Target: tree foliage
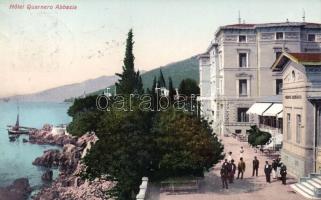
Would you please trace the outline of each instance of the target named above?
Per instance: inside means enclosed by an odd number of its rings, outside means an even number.
[[[179,86],[179,94],[183,94],[189,96],[193,94],[195,95],[199,95],[200,93],[200,89],[196,81],[192,79],[185,79],[183,80],[182,80]]]
[[[223,146],[217,139],[216,135],[212,135],[212,130],[207,122],[199,119],[193,115],[182,112],[178,112],[174,110],[168,110],[158,115],[155,128],[161,132],[155,137],[159,154],[159,168],[155,175],[161,179],[169,177],[177,177],[189,175],[199,176],[203,176],[204,170],[208,170],[210,168],[220,160],[224,158],[222,154],[223,150]]]
[[[165,87],[166,89],[166,83],[162,70],[160,69],[158,81],[158,87]]]
[[[172,78],[170,76],[169,78],[168,82],[169,80],[169,88],[168,86],[169,93],[169,98],[171,101],[172,102],[173,102],[175,94],[176,94],[175,90],[173,86]]]
[[[151,169],[152,167],[151,162],[153,159],[153,136],[150,132],[151,127],[151,118],[150,113],[137,110],[133,112],[120,112],[112,110],[110,112],[106,112],[99,123],[99,127],[96,133],[99,139],[84,160],[85,164],[88,166],[85,174],[85,177],[92,179],[96,177],[99,177],[104,174],[108,174],[113,181],[117,181],[117,186],[111,191],[111,194],[116,195],[117,199],[122,199],[127,200],[134,199],[135,195],[138,191],[142,176],[150,176]]]
[[[133,200],[138,191],[142,176],[146,176],[152,181],[160,181],[169,177],[186,176],[192,175],[197,176],[203,176],[204,170],[207,170],[223,158],[223,145],[220,143],[207,122],[187,112],[178,111],[171,109],[161,112],[143,111],[139,109],[137,99],[132,99],[132,111],[120,111],[111,105],[109,111],[103,112],[96,109],[96,97],[93,96],[75,100],[74,105],[69,109],[68,113],[73,119],[68,128],[71,134],[80,136],[88,131],[94,131],[100,140],[92,147],[83,160],[84,164],[87,166],[85,171],[82,175],[83,178],[94,179],[97,177],[105,176],[109,179],[116,182],[116,186],[105,195],[121,200]],[[142,93],[142,84],[139,72],[135,72],[134,68],[133,43],[133,35],[131,29],[128,34],[123,70],[123,73],[118,75],[120,79],[116,85],[118,93],[123,94],[138,93]],[[186,78],[181,88],[182,94],[199,94],[199,89],[195,81]],[[152,88],[150,91],[153,95],[153,99],[155,103],[155,96],[156,76]],[[165,80],[161,70],[159,79],[165,86]],[[172,91],[173,89],[172,82],[169,78],[169,84]],[[123,97],[129,98],[128,94]]]
[[[251,130],[250,128],[248,138],[248,143],[253,146],[264,145],[270,140],[271,136],[271,134],[270,133],[261,131],[257,126],[251,126]]]
[[[87,166],[86,172],[82,175],[86,178],[93,179],[102,175],[108,174],[111,180],[117,181],[117,186],[108,194],[115,195],[116,199],[127,200],[134,199],[141,181],[141,177],[147,176],[153,181],[159,181],[171,177],[188,176],[192,175],[197,176],[203,176],[203,172],[211,167],[223,158],[223,146],[218,140],[216,136],[212,135],[212,131],[207,122],[187,113],[171,110],[157,113],[153,112],[144,112],[134,107],[134,112],[121,112],[111,109],[111,111],[104,113],[96,131],[99,140],[85,157],[84,162]]]
[[[96,130],[98,126],[97,124],[100,120],[100,118],[103,113],[103,112],[98,110],[96,104],[97,95],[93,95],[95,96],[88,96],[84,98],[80,98],[76,99],[75,100],[73,104],[68,110],[68,115],[72,117],[73,118],[72,122],[68,125],[67,130],[70,134],[77,136],[80,136],[84,134],[89,131],[96,131]]]
[[[141,77],[139,71],[136,72],[134,66],[134,60],[135,58],[133,54],[133,47],[134,43],[133,38],[133,33],[131,28],[128,34],[126,45],[126,49],[125,56],[123,63],[123,70],[122,74],[117,73],[116,75],[120,77],[120,78],[116,84],[115,83],[116,87],[117,93],[122,94],[130,94],[135,93],[142,94],[143,92],[143,86]]]

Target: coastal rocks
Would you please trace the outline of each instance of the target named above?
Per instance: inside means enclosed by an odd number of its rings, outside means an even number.
[[[27,139],[23,138],[22,141],[23,143],[27,143],[29,141]]]
[[[44,152],[44,155],[38,158],[33,162],[36,164],[44,164],[48,166],[55,166],[54,163],[58,163],[58,165],[60,172],[59,176],[51,185],[51,187],[42,189],[33,199],[38,200],[56,200],[60,199],[65,200],[105,200],[110,199],[105,196],[107,191],[114,187],[116,183],[103,179],[96,179],[93,181],[83,180],[78,176],[85,170],[86,166],[79,161],[85,156],[90,149],[98,140],[97,136],[93,133],[86,133],[81,137],[76,140],[72,143],[68,143],[63,145],[63,150],[59,153],[53,150],[48,151]],[[48,137],[48,140],[54,140],[55,136],[51,137],[44,135],[44,137]]]
[[[64,172],[67,174],[72,174],[75,170],[78,164],[81,154],[82,149],[81,148],[77,148],[75,145],[71,144],[65,144],[63,148],[61,161],[60,164],[60,171]]]
[[[50,168],[59,166],[59,164],[61,160],[62,155],[59,150],[55,149],[49,149],[51,150],[46,150],[42,156],[35,159],[32,163],[34,165],[42,166]]]
[[[107,200],[111,199],[106,196],[106,192],[111,189],[115,186],[112,182],[105,180],[101,179],[97,179],[93,181],[86,181],[82,183],[82,184],[78,186],[70,184],[68,186],[62,187],[61,183],[59,183],[59,181],[54,183],[51,188],[46,188],[41,191],[35,198],[34,196],[34,200],[56,200],[60,199],[77,200]]]
[[[32,190],[31,190],[29,182],[27,178],[22,178],[15,180],[12,185],[9,186],[4,188],[0,188],[0,199],[9,200],[23,200],[27,199]]]
[[[53,173],[53,171],[52,170],[48,170],[41,176],[43,177],[41,177],[43,181],[52,181]]]
[[[30,143],[41,144],[46,144],[57,145],[62,146],[66,144],[75,144],[77,140],[75,137],[69,135],[61,134],[53,134],[50,132],[43,130],[38,130],[29,134],[29,139]]]

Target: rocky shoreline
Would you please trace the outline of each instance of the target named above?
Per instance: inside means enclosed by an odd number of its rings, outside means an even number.
[[[32,163],[33,165],[46,167],[47,169],[42,176],[42,180],[46,182],[51,182],[50,187],[45,187],[41,189],[39,193],[35,194],[31,198],[35,200],[97,200],[106,200],[105,192],[113,188],[115,184],[102,178],[93,181],[83,180],[79,176],[86,167],[80,162],[92,145],[98,141],[97,136],[93,133],[87,133],[78,138],[67,134],[53,134],[51,131],[52,126],[46,124],[41,130],[35,130],[29,134],[29,141],[23,141],[35,144],[44,144],[57,145],[62,147],[62,150],[52,149],[44,151],[43,155],[35,159]],[[0,199],[4,198],[6,200],[24,200],[28,198],[32,190],[30,187],[29,182],[27,178],[16,179],[13,184],[5,188],[0,188]],[[59,177],[52,182],[53,174],[52,168],[59,168]]]
[[[6,187],[0,188],[0,199],[7,200],[26,200],[32,191],[29,182],[27,178],[19,178],[21,179],[16,179],[12,184]]]
[[[105,192],[111,189],[115,185],[111,182],[103,179],[95,179],[94,181],[82,180],[79,176],[81,172],[86,168],[80,161],[85,155],[90,148],[98,139],[94,133],[87,133],[78,138],[65,134],[52,134],[50,131],[50,127],[45,127],[32,133],[29,135],[29,142],[39,144],[45,144],[58,145],[63,147],[62,151],[56,150],[55,149],[44,151],[43,155],[35,159],[32,164],[49,168],[55,167],[59,168],[60,173],[57,179],[53,182],[49,188],[43,188],[39,193],[32,197],[33,200],[80,200],[84,199],[101,200],[106,199]],[[48,170],[42,175],[42,179],[46,181],[51,181],[52,177],[52,171]]]

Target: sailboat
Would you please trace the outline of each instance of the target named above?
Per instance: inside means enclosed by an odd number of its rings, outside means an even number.
[[[24,127],[21,127],[19,123],[19,113],[18,111],[16,123],[14,126],[9,125],[6,127],[8,127],[7,131],[8,129],[8,133],[9,135],[13,135],[28,134],[29,133],[29,129]]]

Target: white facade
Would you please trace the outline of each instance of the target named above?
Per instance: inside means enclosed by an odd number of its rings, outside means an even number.
[[[284,134],[283,146],[281,154],[283,162],[286,164],[289,172],[297,177],[307,176],[311,172],[321,172],[321,119],[320,115],[321,105],[321,53],[312,53],[306,54],[302,53],[290,54],[284,53],[275,63],[273,66],[273,71],[278,71],[282,73],[284,82],[283,91],[283,136]]]
[[[203,117],[213,122],[212,126],[214,131],[218,134],[237,133],[245,134],[251,124],[257,124],[257,117],[246,114],[247,109],[260,98],[268,96],[276,95],[281,93],[282,77],[279,72],[272,72],[270,67],[282,51],[293,52],[321,52],[321,24],[286,22],[288,23],[248,24],[237,24],[220,27],[216,33],[214,39],[205,53],[199,56],[200,70],[200,82],[201,94],[200,98],[201,110]]]

